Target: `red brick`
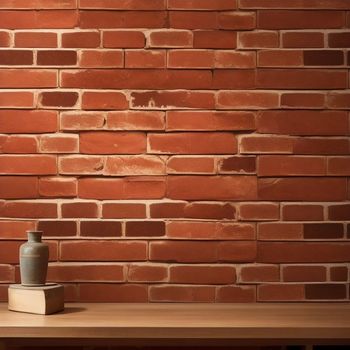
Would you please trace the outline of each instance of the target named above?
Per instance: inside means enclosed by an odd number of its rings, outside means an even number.
[[[328,36],[328,41],[329,47],[334,48],[341,48],[346,47],[346,48],[350,47],[350,33],[348,32],[345,32],[341,33],[329,33]]]
[[[218,240],[222,239],[227,240],[251,240],[255,239],[255,228],[252,224],[234,223],[224,223],[212,221],[213,222],[203,222],[181,221],[172,221],[167,223],[166,231],[167,233],[167,237],[173,238],[190,239],[201,239]]]
[[[147,265],[135,264],[131,264],[128,268],[128,276],[127,278],[129,282],[160,282],[168,280],[168,271],[167,267],[163,265],[151,264],[147,263]]]
[[[169,111],[167,114],[167,130],[190,130],[201,131],[231,130],[255,130],[255,116],[253,112],[243,111],[177,111]]]
[[[157,108],[162,109],[187,108],[200,108],[207,109],[214,108],[215,104],[215,95],[211,92],[206,92],[172,91],[148,91],[146,92],[132,92],[130,96],[131,96],[131,103],[134,108],[146,108],[153,109]]]
[[[255,262],[257,254],[257,246],[255,241],[236,241],[234,242],[222,242],[218,243],[218,247],[217,254],[219,261],[236,262]]]
[[[164,50],[125,50],[125,67],[128,68],[165,68],[166,64],[166,51]]]
[[[6,283],[6,282],[10,283],[14,283],[15,281],[15,270],[14,266],[6,265],[0,265],[0,271],[1,279],[1,283]]]
[[[242,156],[234,156],[232,157],[220,159],[219,163],[218,164],[218,170],[220,174],[229,173],[256,173],[256,158],[247,156],[248,157]]]
[[[52,50],[48,51],[38,51],[37,54],[37,63],[38,65],[49,66],[63,66],[76,65],[77,63],[77,53],[76,51],[64,50]]]
[[[150,253],[149,251],[149,261],[159,261],[191,263],[197,263],[214,262],[218,261],[217,256],[217,242],[210,242],[200,241],[196,242],[190,241],[152,241],[149,244]]]
[[[34,107],[34,94],[31,92],[26,92],[23,91],[19,92],[1,92],[0,95],[0,108],[11,108],[15,107],[26,108],[30,108]]]
[[[335,175],[346,176],[350,175],[350,157],[346,156],[348,157],[334,157],[328,158],[328,174],[331,175]]]
[[[44,232],[44,236],[48,237],[49,236],[61,237],[68,236],[76,236],[77,234],[77,223],[74,221],[39,221],[38,224],[38,230],[40,230]]]
[[[341,262],[347,262],[350,252],[350,244],[341,242],[340,243],[320,242],[287,242],[283,243],[265,242],[258,242],[258,252],[257,261],[267,263],[310,263]]]
[[[57,212],[57,203],[39,202],[24,202],[16,201],[14,202],[5,202],[0,208],[0,214],[2,217],[25,218],[57,218],[58,213]]]
[[[0,197],[4,199],[10,199],[38,198],[38,178],[34,176],[1,176],[0,181]]]
[[[45,107],[51,107],[62,108],[60,107],[66,108],[70,107],[71,108],[75,106],[78,100],[79,96],[80,95],[76,92],[43,92],[39,94],[39,102],[40,106]]]
[[[78,265],[74,263],[73,264],[65,263],[55,263],[53,264],[49,264],[48,271],[47,280],[54,282],[93,282],[97,281],[102,282],[121,282],[125,281],[124,272],[124,267],[120,265],[106,264],[82,264]]]
[[[337,50],[309,50],[303,52],[304,64],[306,66],[331,66],[344,65],[344,55],[343,51]]]
[[[79,8],[94,9],[107,9],[130,10],[161,10],[166,8],[165,4],[165,0],[153,0],[149,2],[145,2],[142,0],[119,0],[116,2],[113,0],[80,0]]]
[[[77,194],[77,181],[75,178],[63,177],[46,177],[40,178],[39,183],[39,192],[40,196],[45,197],[75,197]]]
[[[147,43],[149,47],[193,47],[193,34],[191,31],[181,30],[176,30],[170,29],[166,30],[152,31],[149,35],[148,40],[147,38]]]
[[[104,174],[109,175],[123,176],[130,175],[161,175],[165,174],[165,163],[160,157],[154,156],[140,155],[142,156],[112,156],[107,158],[105,167],[103,171]]]
[[[275,203],[270,203],[260,202],[258,203],[241,203],[239,211],[239,216],[240,220],[254,221],[257,220],[261,221],[264,220],[279,220],[279,205]]]
[[[82,112],[65,112],[61,113],[60,118],[60,126],[61,130],[87,130],[100,129],[104,126],[105,117],[102,112]]]
[[[211,50],[168,50],[168,67],[173,68],[209,68],[209,69],[214,67],[214,52]]]
[[[167,169],[166,169],[168,174],[172,174],[181,173],[185,174],[196,173],[206,173],[213,174],[216,172],[216,168],[215,159],[211,157],[179,157],[175,156],[170,158],[169,158],[166,165]]]
[[[278,136],[245,136],[241,138],[240,147],[241,148],[240,152],[244,154],[248,154],[253,153],[251,154],[262,153],[278,153],[287,154],[293,152],[293,139],[288,137]]]
[[[146,205],[139,203],[121,203],[103,203],[102,216],[104,219],[107,218],[146,218]]]
[[[253,31],[249,32],[242,32],[238,33],[238,48],[270,48],[279,47],[279,36],[278,32],[272,31]]]
[[[260,88],[289,89],[342,89],[346,88],[346,78],[345,71],[341,70],[337,70],[307,69],[260,69],[257,73],[257,87]]]
[[[299,50],[262,50],[258,52],[258,66],[263,67],[288,67],[301,66],[304,64],[304,60],[303,51]]]
[[[304,286],[299,284],[268,284],[264,285],[258,285],[258,295],[257,300],[260,301],[302,301],[305,297]]]
[[[236,210],[234,205],[229,203],[198,203],[193,202],[187,204],[184,209],[184,217],[188,218],[207,219],[235,219],[236,214]]]
[[[344,237],[344,227],[342,223],[304,223],[304,238],[307,239],[340,239]]]
[[[123,132],[114,133],[112,132],[104,132],[87,132],[80,134],[80,152],[88,154],[131,154],[144,153],[146,149],[146,137],[144,133],[130,132],[129,133]]]
[[[274,223],[258,223],[258,236],[259,240],[299,240],[303,238],[303,225],[299,223],[291,223],[278,222]]]
[[[64,48],[95,48],[100,46],[100,34],[101,33],[92,31],[88,32],[82,31],[83,32],[78,32],[62,33],[61,42],[61,46]]]
[[[36,226],[36,225],[35,221],[26,221],[22,220],[20,221],[8,220],[10,221],[5,220],[1,220],[0,223],[0,234],[2,239],[26,239],[27,235],[26,231],[33,230],[35,230]],[[0,243],[3,244],[3,242]]]
[[[148,138],[149,144],[149,151],[153,153],[158,153],[187,154],[222,154],[237,153],[237,141],[234,135],[227,133],[174,133],[172,134],[149,134]]]
[[[126,112],[112,112],[108,113],[107,120],[107,126],[109,129],[122,130],[165,130],[165,116],[164,112],[156,111],[128,111]]]
[[[165,223],[162,221],[128,221],[130,222],[126,222],[125,229],[125,236],[130,237],[155,237],[164,236],[165,234]]]
[[[57,72],[52,70],[42,70],[28,69],[24,70],[20,69],[2,69],[0,72],[0,87],[3,88],[52,88],[57,86]]]
[[[212,81],[212,75],[210,71],[204,70],[176,70],[144,69],[135,70],[127,69],[116,69],[112,71],[104,70],[91,69],[87,71],[62,71],[62,87],[73,88],[104,89],[206,89],[211,87]],[[241,86],[252,85],[250,81],[246,83],[236,81],[235,85]],[[235,76],[242,78],[252,74],[252,72],[244,73]]]
[[[326,159],[323,157],[312,157],[290,156],[284,156],[272,155],[270,156],[259,156],[258,161],[258,174],[260,177],[269,176],[318,176],[326,175]]]
[[[290,31],[292,32],[288,32],[282,33],[282,46],[286,48],[320,48],[324,47],[324,34],[321,32],[296,32]]]
[[[240,5],[243,8],[250,8],[254,9],[265,8],[296,9],[300,8],[301,9],[329,9],[333,10],[336,9],[349,9],[349,3],[345,0],[324,0],[321,2],[318,0],[309,0],[306,2],[303,0],[285,0],[282,2],[278,0],[267,0],[263,1],[259,0],[241,0]]]
[[[163,178],[159,177],[136,177],[138,178],[114,179],[88,178],[84,179],[79,179],[78,188],[80,198],[95,199],[154,199],[163,198],[165,194],[165,182]]]
[[[275,108],[279,106],[279,95],[274,92],[261,92],[239,91],[219,91],[217,97],[217,101],[216,108],[221,109],[270,109]]]
[[[16,1],[10,0],[3,0],[0,5],[0,8],[19,9],[61,9],[59,10],[66,9],[76,9],[76,0],[63,0],[65,1],[57,0],[14,0]]]
[[[216,89],[250,89],[256,87],[256,74],[254,70],[237,70],[239,69],[231,70],[227,70],[229,69],[224,70],[220,69],[221,70],[214,70],[213,78],[212,87]]]
[[[120,30],[122,31],[103,31],[103,47],[112,48],[143,48],[145,45],[145,37],[143,32],[139,31],[126,31]]]
[[[327,278],[326,273],[327,275],[326,267],[322,266],[302,266],[298,265],[296,266],[287,266],[283,267],[283,281],[288,282],[317,282],[326,281]]]
[[[61,241],[61,251],[60,260],[63,261],[131,261],[146,260],[147,256],[147,246],[146,242],[137,241],[92,241]]]
[[[16,136],[18,135],[5,136],[5,135],[0,137],[0,145],[1,153],[18,153],[16,154],[25,153],[29,153],[29,154],[38,152],[38,145],[37,138],[34,136],[24,135],[26,136]]]
[[[322,29],[341,28],[345,25],[345,19],[341,11],[305,11],[299,10],[295,11],[279,10],[266,10],[264,11],[259,11],[258,16],[257,28],[268,29],[313,29],[318,28]]]
[[[22,11],[6,10],[0,11],[0,21],[2,24],[2,28],[7,29],[57,29],[74,28],[78,23],[78,12],[75,10],[63,10],[61,9],[56,11],[54,10],[50,10],[34,11],[36,10]]]
[[[219,265],[221,266],[196,265],[198,266],[186,265],[177,265],[169,267],[169,282],[172,283],[195,284],[230,284],[235,283],[236,277],[235,268],[231,266]]]
[[[107,50],[100,51],[96,50],[81,50],[79,58],[79,66],[86,68],[118,68],[123,67],[124,58],[122,50],[115,50],[111,51]]]
[[[0,174],[26,174],[43,175],[47,175],[56,174],[57,171],[56,158],[55,156],[41,155],[24,155],[26,156],[18,155],[0,155]]]
[[[128,109],[129,105],[128,101],[124,93],[120,92],[103,92],[85,91],[82,96],[82,109],[102,110],[115,109]]]
[[[334,201],[346,199],[346,183],[345,179],[329,178],[315,178],[311,177],[307,178],[303,177],[297,178],[274,178],[258,179],[258,198],[266,200],[276,200],[327,201]],[[318,190],[322,187],[322,191]]]
[[[0,53],[0,65],[4,65],[8,66],[15,65],[33,65],[33,52],[28,50],[1,50]]]
[[[0,34],[0,47],[9,47],[11,43],[11,37],[9,32],[1,31]]]
[[[324,220],[324,209],[322,205],[304,204],[285,204],[282,208],[282,216],[284,221],[320,221]]]
[[[281,106],[285,107],[301,109],[299,108],[315,108],[313,109],[322,108],[322,110],[325,106],[325,95],[321,93],[311,93],[283,93],[281,96]]]
[[[61,212],[62,218],[94,218],[98,217],[98,206],[96,203],[92,202],[73,202],[69,203],[62,203],[61,206]]]
[[[168,187],[167,194],[168,198],[177,199],[200,200],[229,200],[245,199],[247,200],[256,198],[256,178],[252,176],[168,176]]]
[[[247,265],[241,267],[239,278],[240,282],[246,283],[267,282],[278,282],[280,279],[280,273],[278,265],[253,265],[251,266]]]
[[[214,55],[216,56],[214,57],[215,63],[214,61],[215,68],[234,68],[247,69],[256,67],[256,56],[255,52],[241,52],[225,50],[215,50]]]
[[[169,11],[169,23],[171,28],[190,29],[216,29],[218,26],[217,16],[216,12],[208,11],[203,12],[195,11]]]
[[[329,300],[347,299],[347,286],[344,284],[311,284],[309,285],[305,285],[305,298],[308,300],[324,299]]]
[[[338,138],[337,139],[323,138],[314,138],[316,137],[310,138],[303,137],[294,140],[293,153],[298,154],[317,154],[322,155],[333,154],[335,155],[348,154],[349,150],[349,145],[346,139],[342,139]]]
[[[191,10],[189,9],[198,10],[231,10],[235,9],[237,5],[236,0],[218,0],[214,1],[210,0],[168,0],[168,9],[183,10]]]
[[[15,47],[41,48],[54,48],[58,46],[57,35],[56,33],[44,32],[15,32]]]
[[[256,300],[256,286],[218,286],[216,301],[224,303],[254,303]]]
[[[257,128],[259,133],[270,133],[296,135],[347,135],[348,123],[347,113],[342,111],[315,111],[299,110],[297,111],[263,111],[258,114],[257,121]]]
[[[149,11],[145,12],[133,11],[84,11],[80,11],[80,28],[95,28],[99,29],[106,28],[163,28],[166,24],[166,11]]]
[[[95,283],[93,284],[85,283],[80,285],[80,290],[79,302],[108,302],[112,303],[119,302],[129,302],[133,303],[142,302],[148,302],[148,293],[147,286],[142,285],[122,284],[121,285],[115,284],[99,284]]]
[[[348,271],[348,267],[346,266],[334,266],[330,267],[330,280],[333,281],[348,281],[348,275],[349,277]]]
[[[78,152],[78,139],[77,135],[54,134],[52,135],[44,135],[40,137],[40,151],[43,153],[74,153]]]
[[[232,48],[236,48],[237,44],[237,36],[236,32],[230,31],[201,31],[194,31],[193,46],[195,48]]]
[[[215,299],[215,288],[207,286],[151,286],[149,293],[150,297],[150,301],[157,302],[213,302]]]
[[[80,235],[88,237],[120,237],[122,234],[122,226],[121,222],[104,220],[102,221],[80,221]]]
[[[256,25],[255,14],[254,12],[241,12],[236,11],[232,12],[222,12],[218,14],[218,26],[220,29],[243,30],[248,30],[255,29]]]
[[[59,162],[59,170],[60,174],[101,174],[103,170],[104,166],[104,160],[102,157],[88,156],[80,156],[76,156],[60,157]]]
[[[339,204],[335,205],[330,205],[328,208],[328,216],[329,220],[335,220],[339,221],[341,220],[345,221],[346,220],[350,220],[350,204]]]
[[[151,203],[150,206],[150,217],[153,218],[183,218],[184,216],[184,212],[186,203],[182,202],[164,202],[160,203]]]
[[[327,105],[333,109],[346,109],[350,108],[350,101],[349,103],[350,98],[350,94],[345,92],[346,93],[338,92],[332,92],[327,95]]]

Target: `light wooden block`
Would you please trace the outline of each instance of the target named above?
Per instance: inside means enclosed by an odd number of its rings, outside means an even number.
[[[50,314],[64,310],[64,286],[57,284],[47,284],[44,286],[33,287],[23,286],[19,284],[14,284],[9,286],[8,291],[8,310],[38,314]]]

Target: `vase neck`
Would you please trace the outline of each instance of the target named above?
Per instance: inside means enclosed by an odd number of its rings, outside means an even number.
[[[42,234],[44,232],[40,231],[27,231],[28,237],[28,242],[35,242],[39,243],[41,242]]]

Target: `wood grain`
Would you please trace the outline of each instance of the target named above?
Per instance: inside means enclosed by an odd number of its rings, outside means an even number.
[[[273,340],[282,343],[289,343],[301,340],[305,343],[319,342],[350,344],[350,304],[341,303],[333,304],[326,303],[302,304],[159,304],[82,304],[78,303],[66,304],[66,311],[57,314],[46,316],[12,312],[7,310],[7,304],[2,303],[0,307],[0,339],[48,338],[63,339],[101,339],[128,340],[135,344],[140,340],[167,341],[173,339],[191,340],[200,344],[203,340],[214,341],[224,340],[229,343],[248,343],[252,340],[265,343]]]

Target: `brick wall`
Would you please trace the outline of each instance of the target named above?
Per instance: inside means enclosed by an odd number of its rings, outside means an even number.
[[[345,0],[0,0],[0,174],[0,298],[5,301],[7,284],[18,281],[18,248],[26,236],[25,231],[36,228],[44,231],[52,252],[48,280],[65,284],[67,301],[87,301],[158,302],[162,301],[201,302],[238,302],[340,300],[349,299],[350,223],[349,181],[350,171],[349,144],[349,122],[350,2]]]

